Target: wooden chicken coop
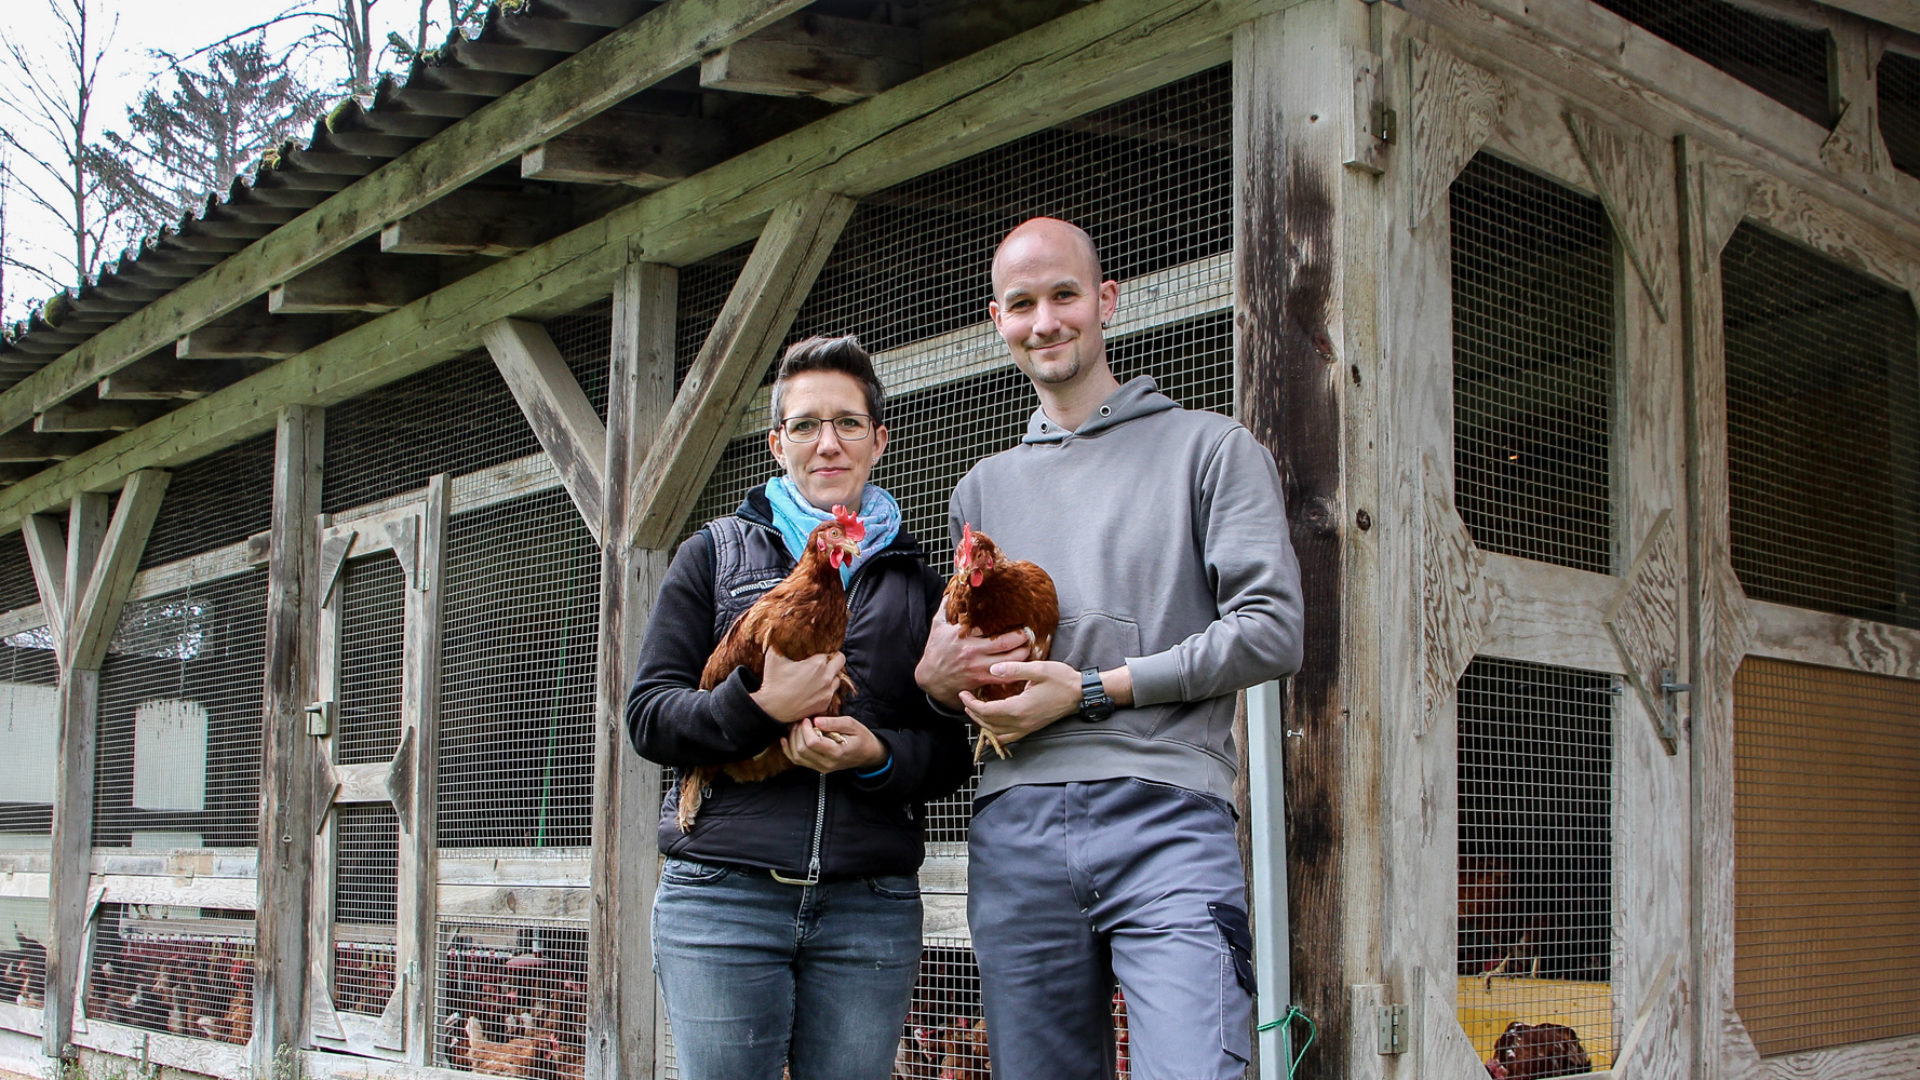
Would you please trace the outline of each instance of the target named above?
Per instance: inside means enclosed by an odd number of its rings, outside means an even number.
[[[891,0],[502,0],[474,39],[453,41],[19,327],[1,345],[0,578],[0,1067],[38,1074],[57,1056],[216,1077],[677,1076],[647,954],[661,776],[627,747],[620,707],[655,587],[677,542],[766,477],[764,378],[784,340],[854,331],[875,351],[893,406],[882,482],[939,563],[947,494],[973,462],[1014,442],[1035,400],[984,319],[989,254],[1011,224],[1048,213],[1088,227],[1122,291],[1111,356],[1188,405],[1237,415],[1280,459],[1308,596],[1307,665],[1251,724],[1253,786],[1241,809],[1289,905],[1255,911],[1256,935],[1291,971],[1260,996],[1263,1021],[1296,1002],[1319,1024],[1300,1076],[1364,1079],[1596,1074],[1644,1078],[1910,1077],[1920,1044],[1920,168],[1920,11],[1902,0]],[[898,1075],[985,1075],[965,908],[967,793],[930,808],[925,954]]]

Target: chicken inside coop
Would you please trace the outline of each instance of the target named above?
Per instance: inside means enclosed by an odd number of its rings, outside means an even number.
[[[222,913],[203,908],[201,917],[151,918],[136,906],[104,905],[101,910],[81,1005],[87,1017],[164,1033],[244,1045],[251,1040],[253,1019],[253,951],[250,912]]]
[[[446,938],[441,960],[439,992],[441,1016],[437,1059],[449,1067],[494,1076],[533,1077],[543,1080],[576,1080],[584,1074],[586,994],[585,932],[551,927],[462,926]]]

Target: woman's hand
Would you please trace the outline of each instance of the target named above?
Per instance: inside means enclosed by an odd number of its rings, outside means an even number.
[[[777,721],[787,724],[828,711],[839,685],[846,658],[839,652],[819,654],[800,660],[790,660],[770,647],[765,654],[760,688],[748,695],[762,711]]]
[[[782,740],[782,748],[788,758],[796,764],[823,774],[849,769],[867,772],[879,767],[887,761],[889,750],[863,723],[849,716],[822,716],[802,720],[792,725]]]

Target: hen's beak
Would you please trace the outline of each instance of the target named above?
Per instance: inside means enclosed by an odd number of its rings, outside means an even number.
[[[838,542],[838,547],[844,558],[848,563],[859,557],[861,550],[861,546],[858,540],[848,537]]]

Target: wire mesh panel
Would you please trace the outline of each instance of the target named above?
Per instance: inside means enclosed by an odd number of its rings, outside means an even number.
[[[58,768],[58,666],[50,642],[30,631],[0,641],[0,746],[4,746],[8,767],[0,770],[0,850],[44,848],[51,829],[51,814]]]
[[[1184,406],[1228,412],[1232,407],[1230,72],[1219,67],[872,195],[861,202],[795,322],[794,335],[856,332],[875,357],[888,397],[889,446],[871,478],[892,493],[935,568],[948,564],[947,501],[954,486],[975,461],[1016,444],[1038,402],[986,318],[991,255],[1006,231],[1030,215],[1063,216],[1089,230],[1100,248],[1104,273],[1120,282],[1119,312],[1107,336],[1110,358],[1120,379],[1147,373]],[[734,509],[748,490],[778,472],[764,444],[768,420],[763,403],[727,449],[686,524],[687,532]],[[928,838],[937,845],[964,841],[973,785],[928,809]],[[682,303],[718,307],[688,292],[692,275],[683,276]],[[718,270],[706,277],[708,291],[724,289],[732,278]],[[682,363],[701,338],[697,333],[681,334]]]
[[[0,897],[0,1003],[35,1009],[44,1007],[46,976],[46,944],[49,939],[50,914],[48,901],[40,898]]]
[[[1920,549],[1920,331],[1911,297],[1753,225],[1742,225],[1722,253],[1727,398],[1728,494],[1733,566],[1748,597],[1907,626],[1920,626]]]
[[[1479,548],[1604,573],[1612,570],[1611,450],[1614,394],[1615,256],[1609,222],[1601,203],[1483,152],[1472,160],[1451,188],[1454,385],[1454,452],[1457,508]]]
[[[587,960],[587,931],[582,925],[551,922],[441,922],[438,937],[438,1024],[432,1062],[440,1066],[492,1075],[576,1080],[584,1074]]]
[[[1750,11],[1725,0],[1594,0],[1602,7],[1607,8],[1826,127],[1834,123],[1828,92],[1828,34]]]
[[[143,570],[241,541],[271,528],[275,435],[269,432],[174,469],[157,515],[141,555],[139,566]]]
[[[398,849],[398,821],[392,805],[382,803],[340,805],[335,808],[334,957],[332,988],[334,1006],[339,1011],[380,1015],[394,987]]]
[[[401,715],[405,660],[405,596],[407,584],[404,568],[390,551],[348,560],[340,574],[340,625],[337,667],[337,721],[333,760],[340,765],[389,761],[398,749],[402,728]]]
[[[334,513],[421,488],[436,473],[460,475],[537,453],[540,447],[491,358],[484,351],[472,353],[371,392],[327,411],[323,510]],[[590,402],[604,419],[611,329],[611,300],[603,300],[546,326]]]
[[[264,569],[126,604],[100,673],[93,842],[97,846],[185,847],[256,845],[259,798],[267,573]]]
[[[0,543],[0,611],[11,611],[40,603],[40,599],[30,560],[23,542],[15,539]]]
[[[590,841],[597,626],[600,570],[599,550],[566,493],[553,491],[453,517],[449,530],[444,613],[439,796],[439,842],[442,847],[587,845]]]
[[[1894,167],[1911,174],[1920,175],[1920,57],[1889,51],[1882,57],[1877,70],[1878,112],[1880,129]]]
[[[1913,1003],[1920,998],[1920,682],[1749,656],[1735,678],[1735,996],[1737,1008],[1761,1055],[1783,1054],[1920,1033]]]
[[[1610,983],[1612,964],[1612,716],[1615,686],[1612,677],[1527,662],[1475,658],[1459,681],[1458,801],[1459,837],[1457,944],[1459,1018],[1483,1057],[1494,1057],[1498,1040],[1512,1023],[1563,1025],[1572,1031],[1592,1069],[1606,1068],[1615,1050]]]
[[[84,1003],[88,1018],[133,1026],[151,1031],[245,1045],[251,1038],[253,1009],[253,913],[210,909],[151,908],[112,903],[100,905],[94,926]]]

